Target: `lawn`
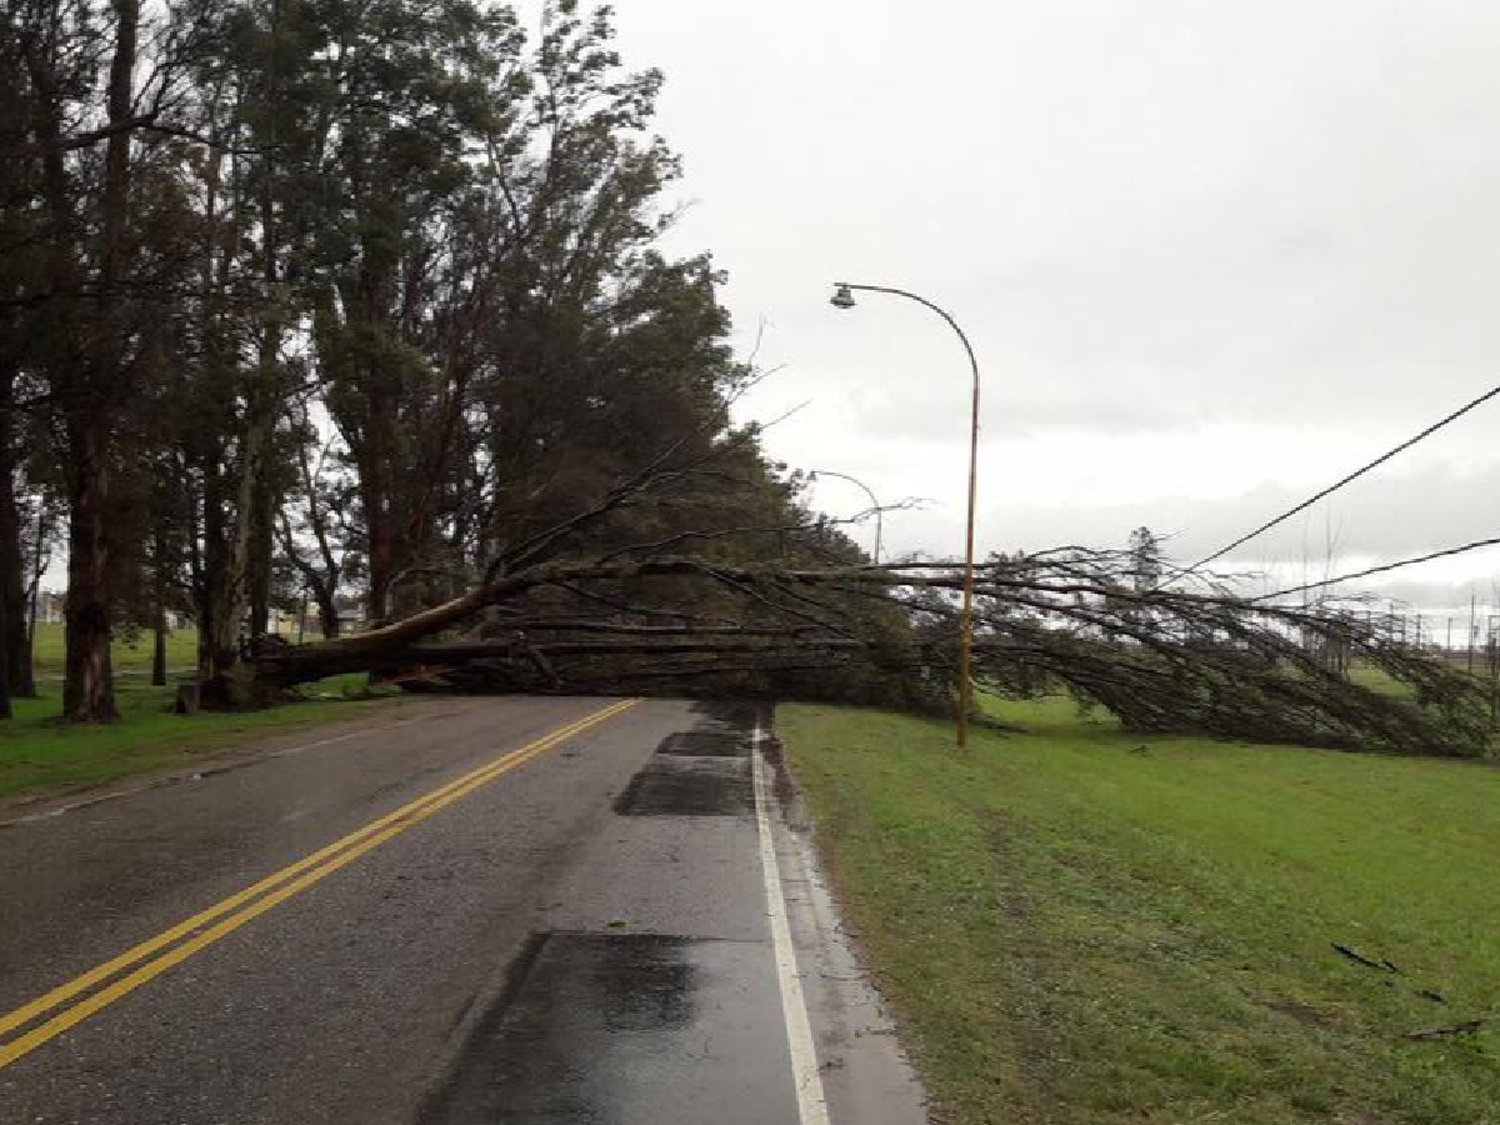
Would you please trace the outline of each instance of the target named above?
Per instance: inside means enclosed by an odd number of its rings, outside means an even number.
[[[1500,769],[1483,765],[1125,735],[1108,722],[1083,720],[1063,700],[998,707],[1024,734],[978,733],[969,758],[956,757],[948,724],[867,710],[805,705],[783,706],[778,721],[792,767],[806,792],[852,924],[904,1022],[908,1038],[946,1122],[1068,1125],[1173,1122],[1475,1125],[1500,1121],[1500,1032],[1492,1022],[1474,1034],[1411,1041],[1407,1033],[1500,1014]],[[1334,951],[1333,942],[1398,971],[1368,967]]]
[[[335,697],[288,704],[261,711],[238,713],[202,713],[188,717],[172,714],[168,708],[175,689],[150,687],[142,681],[122,681],[116,690],[123,720],[108,726],[71,726],[58,722],[60,685],[41,685],[48,698],[14,701],[15,719],[0,722],[0,797],[31,791],[67,791],[100,785],[137,772],[186,763],[259,737],[289,732],[400,705],[389,697],[362,699],[364,676],[342,676],[305,687],[310,695]]]
[[[64,670],[65,650],[62,623],[37,622],[33,654],[36,675],[43,680],[60,678]],[[112,662],[116,673],[128,676],[148,674],[151,667],[154,639],[150,631],[142,631],[132,636],[117,634],[112,647]],[[197,631],[189,628],[169,633],[167,641],[167,663],[170,670],[191,670],[196,664]]]

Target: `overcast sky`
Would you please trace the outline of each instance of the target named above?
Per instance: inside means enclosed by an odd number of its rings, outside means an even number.
[[[870,297],[849,313],[826,303],[834,278],[912,288],[949,308],[970,333],[985,373],[980,540],[985,549],[1039,548],[1064,542],[1117,545],[1140,523],[1172,537],[1177,555],[1201,555],[1500,381],[1500,7],[1491,0],[1263,0],[1232,5],[1210,0],[951,0],[941,5],[879,0],[625,0],[617,5],[621,47],[632,66],[658,66],[668,75],[659,126],[687,163],[675,250],[709,249],[731,278],[726,296],[746,345],[764,322],[761,364],[782,367],[747,406],[763,419],[809,403],[767,438],[778,458],[861,477],[886,501],[929,496],[930,509],[889,518],[886,539],[894,549],[957,552],[962,539],[968,372],[958,342],[932,313],[897,299]],[[1493,404],[1234,559],[1231,565],[1324,569],[1330,539],[1342,570],[1500,533],[1500,403]],[[1401,593],[1439,605],[1500,573],[1500,552],[1407,572]],[[817,486],[815,504],[837,514],[864,506],[855,489],[830,481]]]

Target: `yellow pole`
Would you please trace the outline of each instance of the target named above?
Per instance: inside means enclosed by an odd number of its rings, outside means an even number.
[[[976,364],[972,393],[971,432],[964,584],[961,614],[959,706],[957,725],[957,745],[960,751],[967,751],[967,732],[972,703],[972,674],[974,571],[974,552],[977,494],[977,465],[979,430],[980,384]]]
[[[960,751],[966,751],[969,717],[972,706],[973,605],[975,576],[974,555],[977,497],[977,467],[980,407],[980,371],[974,351],[966,335],[951,315],[938,305],[914,293],[893,287],[835,282],[836,293],[833,303],[840,308],[853,308],[851,290],[878,292],[904,297],[923,305],[941,316],[959,337],[970,361],[973,381],[972,390],[971,431],[964,578],[960,623],[959,682],[956,722],[956,743]]]

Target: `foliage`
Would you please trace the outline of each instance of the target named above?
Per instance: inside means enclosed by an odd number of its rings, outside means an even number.
[[[677,159],[651,130],[661,75],[624,69],[607,9],[555,0],[532,36],[507,6],[475,0],[239,0],[144,7],[124,0],[32,0],[7,7],[0,27],[0,72],[11,113],[0,128],[0,328],[0,468],[19,455],[33,480],[52,480],[69,522],[70,715],[110,719],[109,627],[155,625],[168,609],[188,608],[199,627],[201,672],[226,684],[248,638],[266,633],[270,608],[311,594],[329,636],[346,627],[349,595],[361,595],[366,620],[388,621],[449,599],[480,580],[496,555],[571,517],[670,449],[683,465],[725,440],[737,447],[719,471],[736,479],[682,476],[669,503],[614,511],[578,539],[537,553],[605,549],[686,530],[714,510],[774,511],[767,524],[794,523],[793,498],[747,436],[730,437],[728,404],[750,373],[731,356],[718,272],[705,254],[672,260],[658,246],[673,214],[661,197],[679,173]]]
[[[519,565],[424,613],[356,638],[297,648],[270,646],[256,660],[263,679],[279,685],[360,668],[417,672],[439,683],[450,677],[525,690],[638,690],[641,681],[680,691],[689,679],[713,689],[724,671],[758,675],[768,694],[795,695],[798,673],[846,685],[865,675],[895,694],[937,706],[951,691],[959,614],[954,595],[966,585],[962,569],[949,562],[797,566],[792,558],[769,559],[753,565],[661,553],[678,541],[673,537],[597,559]],[[1475,758],[1491,753],[1494,734],[1491,692],[1480,681],[1415,649],[1352,613],[1250,602],[1222,591],[1157,588],[1137,593],[1127,583],[1129,556],[1071,548],[989,561],[976,573],[974,676],[979,682],[1021,697],[1057,684],[1108,709],[1133,731],[1202,732],[1228,738]],[[498,615],[496,637],[450,641],[430,639],[483,613]],[[715,616],[682,612],[689,598],[717,598]],[[673,592],[670,611],[636,593],[664,589]],[[1371,669],[1402,691],[1370,686]],[[554,600],[548,612],[526,611],[540,596]],[[765,533],[742,529],[734,537],[754,541]],[[638,497],[649,481],[622,495]]]

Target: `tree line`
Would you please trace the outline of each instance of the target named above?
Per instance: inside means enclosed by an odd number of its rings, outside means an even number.
[[[732,428],[728,405],[753,374],[731,353],[718,273],[708,255],[671,258],[660,246],[674,213],[664,201],[680,163],[651,127],[662,75],[625,68],[614,47],[610,10],[554,0],[531,35],[508,5],[468,0],[6,0],[0,41],[0,367],[0,612],[10,692],[33,692],[25,631],[27,591],[52,526],[67,561],[65,716],[101,722],[116,717],[109,635],[124,624],[159,628],[169,610],[186,612],[198,626],[200,677],[223,683],[279,606],[311,599],[325,638],[345,632],[343,594],[358,590],[367,623],[391,623],[469,588],[506,549],[529,542],[649,465],[672,474],[671,488],[533,546],[529,560],[721,525],[800,526],[792,485],[765,461],[754,433]],[[784,534],[753,549],[802,550]]]

